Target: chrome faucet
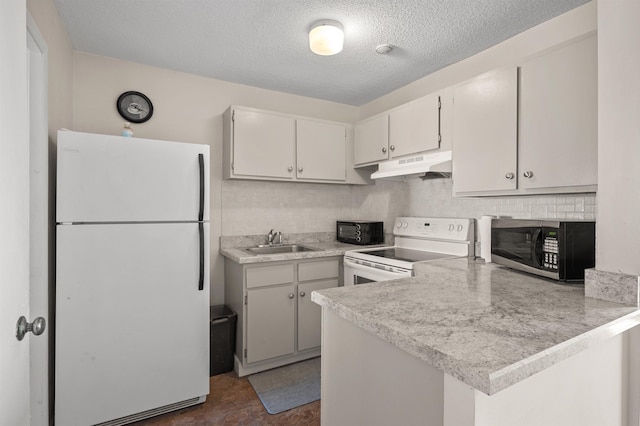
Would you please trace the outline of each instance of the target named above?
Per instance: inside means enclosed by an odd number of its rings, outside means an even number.
[[[274,244],[281,245],[282,243],[282,235],[280,231],[275,232],[273,231],[275,230],[271,229],[268,234],[267,237],[267,241],[269,246],[274,245]]]

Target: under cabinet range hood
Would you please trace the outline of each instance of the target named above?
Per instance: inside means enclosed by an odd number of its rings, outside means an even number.
[[[441,152],[427,154],[427,153],[409,157],[379,163],[378,170],[371,175],[371,179],[380,179],[398,177],[408,177],[415,176],[423,179],[442,178],[451,177],[452,165],[452,151],[443,151]]]

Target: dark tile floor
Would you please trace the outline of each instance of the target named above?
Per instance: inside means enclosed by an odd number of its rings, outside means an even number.
[[[271,415],[266,411],[249,382],[247,377],[240,378],[233,372],[210,377],[210,393],[205,403],[135,423],[134,426],[174,426],[227,425],[250,426],[274,425],[283,426],[288,425],[313,426],[320,425],[320,400],[276,415]]]

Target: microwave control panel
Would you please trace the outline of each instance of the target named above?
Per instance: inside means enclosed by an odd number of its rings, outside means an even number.
[[[554,229],[555,230],[543,230],[543,245],[542,249],[543,255],[543,267],[547,269],[557,271],[559,262],[558,255],[559,257],[559,252],[558,231]]]

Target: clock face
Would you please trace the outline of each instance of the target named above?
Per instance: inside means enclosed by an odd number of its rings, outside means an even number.
[[[120,95],[116,103],[117,109],[120,115],[129,122],[136,123],[143,123],[149,120],[153,113],[153,106],[149,98],[140,92],[129,91]]]

